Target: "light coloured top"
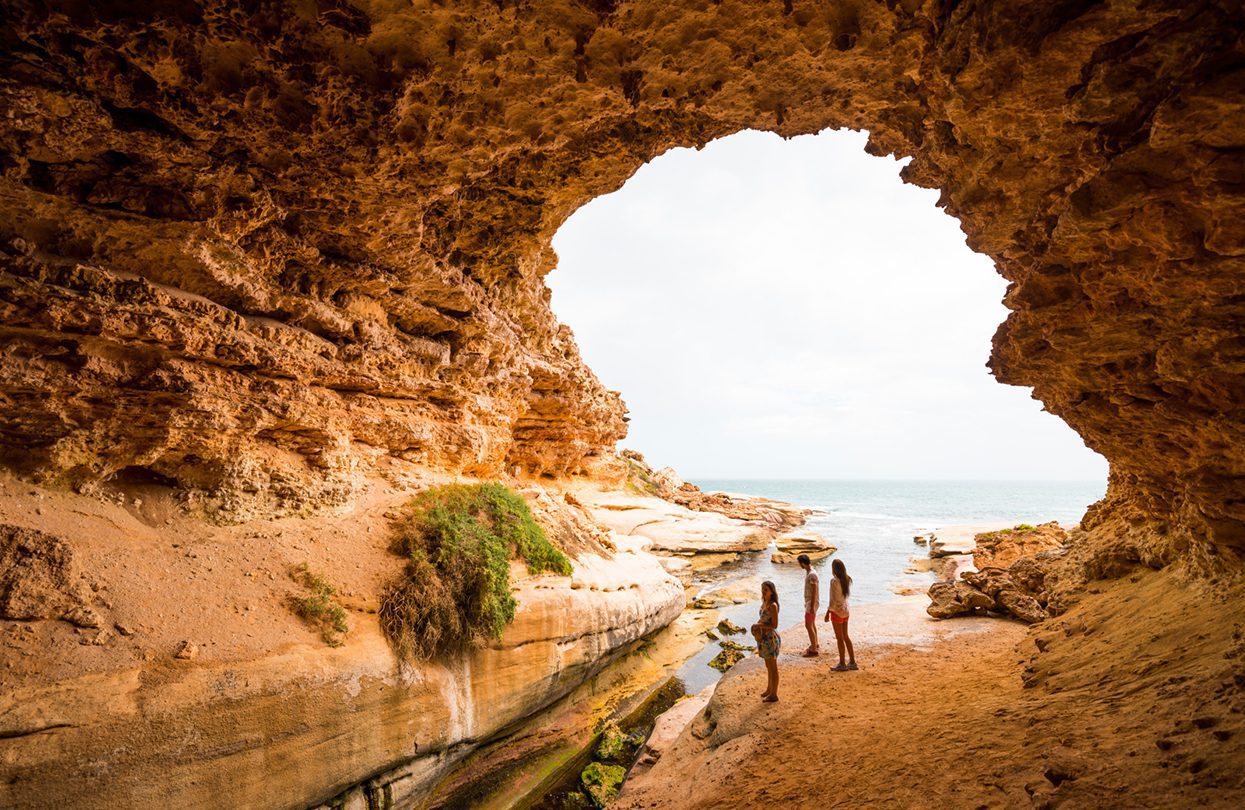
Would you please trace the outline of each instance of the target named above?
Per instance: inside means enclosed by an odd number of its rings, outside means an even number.
[[[819,608],[819,579],[817,574],[811,570],[806,573],[804,588],[805,613],[816,613]]]
[[[848,598],[844,595],[842,587],[837,577],[832,576],[829,594],[829,610],[841,616],[849,616],[849,612]]]

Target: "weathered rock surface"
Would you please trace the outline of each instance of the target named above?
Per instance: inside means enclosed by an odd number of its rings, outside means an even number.
[[[930,616],[937,618],[949,618],[961,615],[968,615],[980,610],[989,610],[996,607],[995,601],[984,593],[962,581],[954,582],[937,582],[931,585],[928,591],[931,603],[926,609]]]
[[[1067,606],[1046,590],[1047,569],[1062,558],[1064,549],[1061,545],[1057,551],[1046,551],[1017,559],[1007,568],[992,566],[962,573],[958,581],[933,583],[928,592],[931,602],[926,611],[935,618],[947,618],[984,612],[990,612],[1013,617],[1030,624],[1043,621]]]
[[[63,620],[82,628],[100,628],[103,622],[99,609],[101,600],[95,593],[98,587],[76,564],[71,546],[58,537],[37,530],[8,525],[0,525],[0,619],[26,621],[46,619]]]
[[[56,554],[25,554],[5,570],[27,585],[62,580],[36,577],[50,557],[66,561],[56,571],[91,572],[110,602],[108,618],[133,631],[96,646],[81,646],[56,596],[75,589],[43,589],[47,611],[22,623],[30,632],[4,635],[6,666],[0,670],[0,726],[6,777],[0,785],[0,806],[115,807],[172,802],[184,808],[313,806],[364,780],[378,780],[397,803],[417,803],[448,767],[571,691],[681,615],[684,587],[651,555],[633,548],[579,554],[572,577],[527,576],[519,564],[511,570],[519,610],[500,641],[458,658],[418,666],[400,665],[377,626],[373,590],[392,574],[394,564],[378,519],[384,506],[346,520],[295,520],[259,528],[182,525],[174,532],[149,527],[121,508],[65,493],[54,497],[53,518],[84,533],[72,539],[26,530],[8,532],[16,548],[52,549]],[[353,609],[344,647],[329,648],[285,606],[289,558],[323,552],[313,567],[333,580]],[[33,516],[8,483],[0,480],[0,518],[20,523]],[[259,552],[238,541],[258,535],[265,539]],[[694,640],[704,628],[695,625],[684,635]],[[81,766],[67,776],[66,762]]]
[[[551,316],[541,276],[554,264],[549,238],[579,204],[617,187],[652,155],[752,127],[790,136],[838,126],[869,130],[871,151],[914,156],[904,178],[943,191],[942,204],[1012,284],[990,364],[1002,382],[1035,386],[1035,396],[1113,462],[1108,498],[1085,521],[1092,534],[1125,533],[1145,558],[1208,557],[1245,548],[1245,503],[1233,496],[1244,474],[1240,328],[1245,234],[1239,153],[1245,146],[1245,76],[1237,65],[1245,12],[1237,2],[1074,5],[882,3],[679,6],[647,2],[519,8],[491,3],[246,10],[215,0],[182,6],[15,6],[4,29],[1,323],[4,331],[2,463],[37,479],[89,486],[118,474],[153,477],[202,494],[204,507],[232,512],[346,502],[355,490],[354,470],[388,456],[476,473],[579,470],[623,435],[623,405],[583,367],[569,332]]]
[[[716,682],[706,687],[696,694],[682,699],[665,712],[658,716],[641,752],[639,760],[633,768],[631,776],[637,776],[651,768],[672,745],[708,703],[717,685]]]
[[[0,464],[29,480],[90,490],[110,482],[162,491],[170,502],[231,520],[356,505],[370,472],[399,480],[415,466],[480,475],[581,473],[624,435],[624,405],[582,363],[569,330],[553,319],[542,277],[553,265],[552,234],[578,205],[613,190],[656,153],[750,128],[795,135],[837,126],[869,130],[871,152],[913,156],[904,178],[942,191],[941,204],[1010,283],[990,362],[1000,381],[1024,386],[1112,462],[1108,496],[1086,515],[1085,575],[1115,575],[1137,562],[1239,565],[1245,546],[1245,341],[1245,72],[1240,68],[1245,11],[1236,0],[1132,3],[740,3],[454,3],[248,5],[209,0],[177,4],[7,4],[0,43]],[[206,643],[196,661],[169,663],[160,692],[139,666],[50,679],[109,650],[92,644],[43,658],[45,685],[3,692],[6,749],[20,752],[0,804],[19,804],[55,770],[59,804],[152,804],[185,793],[187,807],[311,802],[326,787],[417,757],[398,793],[423,783],[455,739],[477,739],[531,700],[464,689],[465,670],[404,681],[378,639],[362,629],[343,650],[281,650],[256,664],[226,663]],[[619,632],[581,635],[608,618],[613,600],[654,607],[651,593],[549,588],[548,595],[586,612],[541,630],[518,658],[472,662],[551,696],[566,684],[527,676],[545,666],[583,675],[578,651],[563,661],[560,644],[600,656]],[[257,585],[219,577],[268,541],[234,543],[214,561],[170,553],[167,538],[142,535],[125,553],[160,561],[164,577],[215,582],[215,602],[174,607],[217,621],[213,605]],[[100,739],[136,739],[139,728],[159,768],[128,745],[103,748]],[[134,587],[116,558],[101,587]],[[67,522],[54,536],[76,545],[87,528]],[[307,550],[330,558],[339,536]],[[80,779],[66,780],[64,761],[80,763]],[[174,632],[150,621],[138,637]]]
[[[819,534],[809,531],[798,531],[781,534],[775,539],[776,552],[770,556],[773,563],[794,563],[801,554],[807,555],[811,560],[821,559],[834,553],[838,548],[832,544]]]
[[[614,492],[584,491],[576,495],[585,504],[595,521],[619,534],[643,538],[653,552],[688,556],[700,554],[724,554],[765,550],[774,536],[769,528],[747,523],[713,512],[696,511],[655,497]]]
[[[1055,520],[1035,527],[1022,525],[1006,529],[976,534],[973,552],[974,565],[980,569],[991,568],[1006,568],[1019,559],[1033,556],[1042,552],[1063,548],[1068,543],[1068,533]]]

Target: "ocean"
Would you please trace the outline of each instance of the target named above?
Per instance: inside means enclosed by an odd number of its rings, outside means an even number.
[[[853,581],[852,605],[899,600],[899,589],[928,588],[934,574],[907,572],[913,554],[924,555],[924,549],[914,544],[914,536],[952,525],[1040,523],[1055,520],[1067,526],[1077,524],[1088,506],[1105,495],[1106,481],[883,481],[723,480],[694,480],[705,491],[717,490],[771,498],[818,510],[803,527],[822,535],[838,548],[834,555],[813,563],[822,583],[824,609],[832,559],[842,558]],[[770,552],[742,556],[740,561],[705,574],[702,585],[710,588],[734,580],[757,575],[775,582],[783,608],[780,623],[785,627],[802,621],[803,574],[795,564],[776,565],[770,561]],[[710,644],[678,672],[690,693],[716,679],[717,673],[706,664],[717,652],[717,644]],[[759,601],[723,608],[723,614],[744,627],[755,621]]]

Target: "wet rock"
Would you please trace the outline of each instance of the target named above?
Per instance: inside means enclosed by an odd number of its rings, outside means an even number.
[[[736,624],[728,618],[724,618],[717,624],[717,630],[724,634],[730,635],[741,634],[745,632],[744,628]]]
[[[620,786],[626,775],[626,769],[622,766],[597,762],[591,762],[581,773],[581,780],[586,792],[592,800],[595,806],[603,808],[617,798]]]
[[[629,764],[635,752],[644,740],[642,735],[623,733],[615,723],[611,721],[602,729],[601,737],[596,750],[596,757],[600,760],[621,764]]]
[[[727,640],[720,641],[721,651],[707,664],[713,668],[724,673],[740,661],[747,657],[749,653],[756,650],[756,646],[748,645],[743,645]]]

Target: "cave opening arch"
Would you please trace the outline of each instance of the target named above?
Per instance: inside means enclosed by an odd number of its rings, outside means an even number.
[[[1087,523],[1143,560],[1236,560],[1245,542],[1240,374],[1241,216],[1242,83],[1239,3],[1072,4],[896,2],[702,3],[382,4],[280,14],[211,0],[175,14],[156,7],[22,7],[7,28],[5,100],[10,111],[3,190],[7,276],[4,464],[31,478],[86,488],[130,467],[219,497],[226,507],[257,497],[268,511],[350,499],[353,471],[381,456],[484,476],[518,468],[553,475],[574,473],[623,431],[622,404],[597,382],[549,311],[543,277],[554,264],[549,240],[569,214],[672,146],[696,146],[747,128],[791,136],[840,127],[870,131],[869,152],[911,157],[903,179],[940,192],[944,209],[962,222],[971,248],[991,257],[1011,286],[990,362],[1000,380],[1025,386],[1113,464],[1108,497]]]
[[[627,444],[659,467],[670,464],[695,479],[1106,480],[1106,465],[1060,421],[1043,413],[1025,390],[997,385],[983,364],[995,331],[1008,312],[999,302],[1007,287],[987,258],[967,249],[959,224],[936,209],[937,193],[902,184],[897,174],[906,162],[873,157],[861,151],[868,133],[834,130],[788,139],[748,130],[712,142],[700,150],[672,149],[645,165],[616,192],[595,199],[575,212],[553,237],[559,265],[546,278],[556,316],[572,328],[585,360],[606,385],[622,391],[629,411]]]

